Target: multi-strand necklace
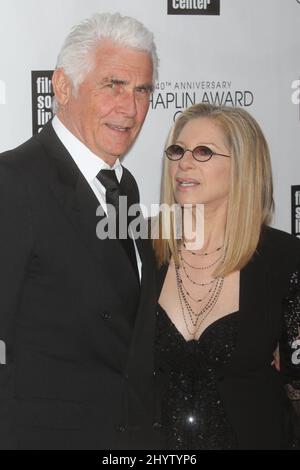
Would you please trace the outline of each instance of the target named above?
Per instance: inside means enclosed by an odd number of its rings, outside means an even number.
[[[180,266],[175,265],[175,269],[176,281],[181,310],[185,325],[189,334],[194,338],[196,337],[201,325],[216,305],[220,296],[224,282],[224,278],[222,276],[218,276],[208,281],[202,282],[197,282],[188,271],[188,267],[192,271],[207,270],[215,266],[222,260],[222,256],[219,257],[214,261],[206,265],[195,266],[187,261],[182,252],[182,249],[179,249]],[[208,291],[199,298],[194,297],[184,283],[184,276],[193,286],[197,286],[197,290],[209,286]],[[219,253],[222,247],[220,247],[211,252],[198,253],[190,250],[188,253],[195,257],[207,257]],[[191,301],[197,304],[197,306],[202,302],[206,301],[199,310],[192,307]]]

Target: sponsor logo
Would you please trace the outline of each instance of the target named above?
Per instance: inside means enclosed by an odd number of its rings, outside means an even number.
[[[33,134],[39,133],[47,122],[51,119],[53,115],[52,108],[52,101],[53,95],[51,78],[52,78],[53,71],[32,71],[32,130]]]
[[[0,340],[0,365],[5,365],[6,363],[6,346],[4,341]]]
[[[168,0],[168,14],[171,15],[220,15],[220,0]]]
[[[185,109],[197,103],[207,103],[219,106],[222,105],[229,106],[250,107],[254,101],[254,91],[247,89],[243,89],[242,87],[233,85],[232,81],[217,79],[215,80],[202,80],[180,81],[165,81],[157,82],[154,94],[150,97],[151,108],[154,110],[159,109],[163,109],[167,110],[172,109],[174,112],[174,119]]]
[[[291,207],[292,215],[291,213],[292,226],[291,228],[292,234],[300,238],[300,185],[296,185],[298,186],[292,186],[291,191]]]

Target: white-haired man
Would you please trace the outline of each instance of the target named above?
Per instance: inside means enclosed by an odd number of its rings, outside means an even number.
[[[135,19],[115,14],[98,14],[81,23],[71,31],[61,50],[53,77],[56,116],[41,132],[19,147],[0,156],[0,278],[2,289],[0,297],[0,339],[6,344],[6,364],[0,366],[0,449],[146,449],[158,447],[159,424],[156,420],[153,355],[155,312],[154,262],[148,240],[101,239],[96,234],[98,206],[107,212],[110,203],[118,211],[115,203],[120,195],[127,196],[129,205],[139,202],[138,188],[133,176],[118,161],[127,152],[137,137],[147,113],[158,62],[152,34]]]

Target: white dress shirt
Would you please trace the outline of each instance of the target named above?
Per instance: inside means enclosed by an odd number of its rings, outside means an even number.
[[[52,123],[54,130],[58,137],[66,148],[89,185],[106,213],[107,213],[106,198],[105,199],[106,189],[97,178],[98,173],[103,169],[115,170],[116,176],[119,182],[122,180],[123,169],[118,158],[115,163],[111,168],[104,160],[103,160],[86,147],[79,139],[66,128],[57,116],[54,116]],[[142,269],[141,261],[134,238],[134,243],[140,280],[141,278],[141,267]]]

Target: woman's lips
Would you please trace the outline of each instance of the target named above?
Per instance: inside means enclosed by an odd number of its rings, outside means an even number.
[[[191,178],[176,178],[177,188],[178,190],[183,191],[187,191],[192,190],[200,184],[199,181],[196,180]]]

